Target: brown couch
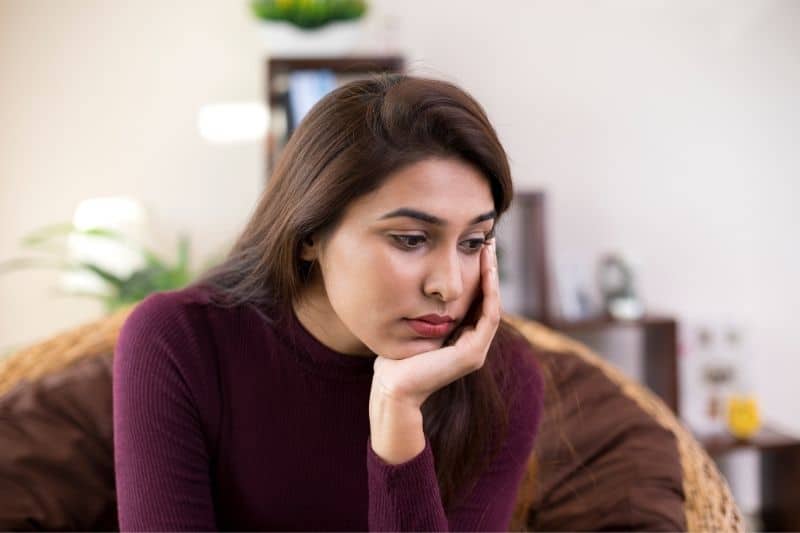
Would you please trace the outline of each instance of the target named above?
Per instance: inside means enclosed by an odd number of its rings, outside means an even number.
[[[585,347],[533,322],[507,316],[542,352],[542,364],[547,384],[545,414],[527,475],[520,490],[512,530],[614,530],[743,530],[741,518],[727,487],[711,461],[661,401],[603,361]],[[114,484],[111,388],[111,363],[116,335],[129,310],[71,331],[20,352],[0,365],[0,530],[42,529],[59,530],[117,530]]]

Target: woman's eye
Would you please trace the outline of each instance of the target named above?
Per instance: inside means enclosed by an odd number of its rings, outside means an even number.
[[[425,236],[419,235],[391,235],[391,237],[405,249],[415,249],[420,248],[420,243],[425,243],[427,239]],[[470,253],[474,253],[478,252],[486,241],[484,238],[476,238],[463,241],[462,242],[463,247]]]
[[[419,242],[424,242],[426,237],[419,235],[392,235],[395,241],[399,242],[404,248],[412,249],[419,248],[415,244]]]
[[[480,238],[471,239],[464,241],[467,245],[466,248],[471,252],[475,252],[479,251],[485,242],[486,239]]]

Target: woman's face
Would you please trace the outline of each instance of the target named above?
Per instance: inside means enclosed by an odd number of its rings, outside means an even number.
[[[322,242],[314,236],[313,245],[303,245],[302,258],[319,263],[294,309],[301,323],[325,345],[339,352],[356,355],[376,355],[397,359],[440,348],[447,336],[432,332],[422,333],[412,328],[410,319],[430,314],[447,315],[455,319],[454,328],[459,325],[480,289],[480,248],[495,222],[494,205],[489,182],[476,168],[457,159],[425,159],[391,174],[379,189],[352,202],[348,207],[338,227]]]

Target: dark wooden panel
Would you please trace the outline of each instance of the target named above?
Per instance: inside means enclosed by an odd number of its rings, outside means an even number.
[[[800,531],[800,442],[794,445],[763,449],[761,460],[762,507],[761,516],[764,531]]]

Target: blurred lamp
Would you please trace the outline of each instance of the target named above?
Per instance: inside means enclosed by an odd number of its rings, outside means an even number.
[[[201,136],[206,140],[213,143],[229,143],[257,141],[265,136],[268,124],[268,114],[265,104],[258,102],[230,102],[226,103],[207,104],[200,108],[197,118],[197,126]]]

